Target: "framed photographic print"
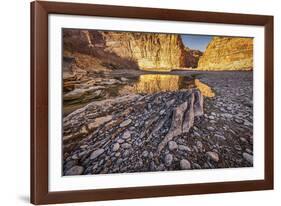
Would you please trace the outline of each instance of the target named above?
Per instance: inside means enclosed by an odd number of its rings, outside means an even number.
[[[177,10],[112,6],[85,4],[35,1],[31,4],[31,202],[35,204],[63,203],[72,202],[213,193],[273,189],[273,17],[269,16]]]

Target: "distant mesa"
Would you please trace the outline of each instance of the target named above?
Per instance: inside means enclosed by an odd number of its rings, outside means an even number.
[[[198,62],[200,58],[203,54],[204,53],[199,50],[190,49],[187,47],[185,48],[186,54],[186,67],[197,68],[198,64]]]

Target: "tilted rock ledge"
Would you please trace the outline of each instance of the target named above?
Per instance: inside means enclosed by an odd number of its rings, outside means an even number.
[[[103,167],[97,168],[98,162],[111,156],[126,156],[134,150],[134,158],[140,158],[145,151],[149,149],[153,153],[158,154],[159,161],[165,161],[161,156],[166,155],[161,153],[162,149],[177,136],[188,133],[194,122],[195,117],[203,115],[203,97],[199,91],[194,89],[175,92],[162,92],[145,96],[139,95],[129,95],[111,99],[91,103],[84,107],[70,114],[63,119],[64,129],[63,133],[64,168],[64,174],[68,175],[72,175],[77,171],[85,174],[102,173],[99,169]],[[123,172],[119,168],[120,164],[116,157],[116,162],[112,162],[103,169],[115,171],[117,167],[117,171],[114,172]],[[131,166],[130,171],[140,171],[141,169],[136,165],[137,159],[133,159],[131,163],[123,163]],[[72,169],[69,171],[71,163],[70,162],[74,160],[81,167]],[[182,162],[184,167],[188,166],[186,162]]]

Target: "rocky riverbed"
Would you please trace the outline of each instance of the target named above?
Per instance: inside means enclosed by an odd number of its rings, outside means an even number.
[[[164,89],[168,91],[156,91],[146,84],[140,85],[146,89],[139,91],[131,78],[135,76],[115,74],[114,78],[105,76],[99,79],[94,77],[92,83],[87,80],[79,80],[80,90],[72,90],[65,92],[64,99],[69,103],[84,101],[85,105],[79,105],[75,111],[66,113],[63,122],[63,175],[71,175],[134,172],[157,171],[188,169],[202,169],[248,167],[253,166],[253,109],[252,72],[185,72],[179,75],[192,77],[194,81],[187,87],[178,86],[191,78],[183,79],[179,78],[174,86]],[[158,88],[163,87],[160,82]]]

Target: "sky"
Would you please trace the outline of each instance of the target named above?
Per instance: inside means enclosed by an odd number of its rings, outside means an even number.
[[[191,49],[199,50],[203,52],[204,52],[209,42],[211,41],[212,37],[213,36],[203,35],[193,35],[183,34],[185,35],[181,35],[182,40],[185,46]]]

